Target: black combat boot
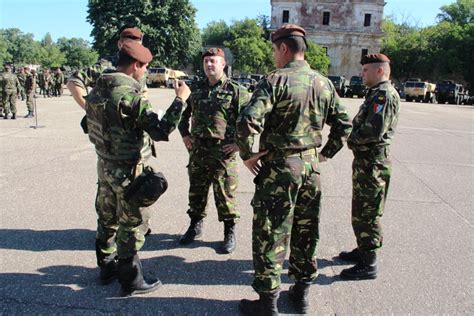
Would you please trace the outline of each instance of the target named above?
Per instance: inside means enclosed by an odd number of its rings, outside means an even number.
[[[306,314],[308,311],[309,307],[308,294],[309,294],[310,284],[305,283],[301,282],[297,282],[289,288],[289,297],[292,302],[295,309],[299,314]]]
[[[349,280],[360,280],[375,279],[377,276],[377,269],[376,258],[375,254],[364,254],[359,251],[360,257],[360,261],[354,266],[350,268],[342,270],[340,275],[342,279]]]
[[[30,118],[34,117],[34,115],[32,111],[28,111],[28,114],[23,117],[26,118]]]
[[[4,119],[8,119],[8,113],[5,113],[4,115]]]
[[[231,253],[235,250],[236,246],[235,227],[235,222],[232,220],[227,220],[229,221],[224,221],[224,240],[221,249],[222,252],[227,254]]]
[[[160,280],[156,279],[145,280],[141,263],[138,255],[129,258],[123,259],[119,258],[118,262],[119,276],[119,281],[121,285],[124,296],[130,296],[140,294],[144,294],[152,292],[158,289],[162,284]]]
[[[97,264],[100,269],[99,279],[101,284],[105,285],[109,284],[118,277],[118,270],[117,255],[115,251],[111,254],[104,254],[101,250],[100,245],[100,241],[96,239],[96,252]]]
[[[361,261],[359,253],[358,248],[356,248],[349,252],[347,251],[343,251],[339,254],[339,258],[342,260],[349,262],[358,263]]]
[[[13,113],[11,119],[14,120],[16,119],[16,113]]]
[[[260,296],[259,300],[255,300],[253,301],[245,299],[241,300],[239,307],[241,312],[245,315],[273,316],[278,316],[278,308],[277,303],[279,295],[278,291],[271,293],[263,293],[258,295]]]
[[[203,219],[195,219],[191,218],[191,222],[189,227],[185,234],[181,237],[180,241],[180,244],[185,245],[192,243],[195,239],[201,237],[202,233],[203,221]]]

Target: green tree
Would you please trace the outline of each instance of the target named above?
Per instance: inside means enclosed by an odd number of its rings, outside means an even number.
[[[58,39],[57,44],[60,50],[65,56],[66,60],[66,64],[71,67],[76,69],[88,67],[92,65],[97,61],[98,57],[98,53],[89,47],[89,43],[85,40],[80,38],[74,38],[68,39],[63,37]]]
[[[474,22],[474,0],[457,0],[455,3],[448,5],[443,6],[439,9],[442,11],[437,17],[439,21],[444,22],[456,23],[458,24],[465,25]]]
[[[115,54],[117,50],[116,43],[119,36],[119,30],[124,26],[137,26],[144,32],[144,45],[149,48],[154,56],[153,64],[174,67],[184,66],[191,61],[201,46],[201,41],[195,19],[196,10],[189,0],[149,0],[145,1],[137,0],[89,0],[87,20],[92,24],[93,29],[91,34],[94,38],[93,46],[102,56]]]
[[[57,45],[53,43],[51,37],[48,32],[42,40],[41,39],[41,44],[39,60],[42,67],[53,68],[57,68],[62,66],[65,64],[66,60],[65,54],[61,51]]]
[[[308,48],[305,54],[305,58],[308,63],[313,69],[317,70],[324,75],[327,75],[328,73],[331,61],[326,52],[322,47],[312,42],[308,41]]]
[[[235,22],[229,27],[230,39],[225,41],[225,45],[231,50],[234,58],[234,64],[233,66],[236,71],[242,73],[265,73],[273,68],[271,43],[263,37],[265,34],[263,29],[258,23],[256,19],[243,19],[245,20]]]
[[[202,42],[204,46],[212,46],[210,45],[220,46],[224,45],[224,42],[230,40],[231,38],[229,26],[227,25],[225,21],[221,20],[219,21],[215,21],[208,23],[206,27],[202,30]]]
[[[40,54],[40,48],[39,43],[35,42],[33,38],[33,34],[29,33],[23,33],[20,29],[14,28],[10,28],[8,29],[1,29],[0,33],[5,41],[3,45],[6,46],[6,52],[3,56],[4,62],[18,64],[16,65],[23,64],[38,63]]]

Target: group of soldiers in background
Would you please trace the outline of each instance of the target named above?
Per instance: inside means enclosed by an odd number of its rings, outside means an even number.
[[[17,68],[15,72],[11,65],[4,65],[4,71],[0,76],[0,116],[7,120],[11,112],[11,119],[16,119],[16,115],[17,111],[16,104],[17,99],[26,100],[26,104],[28,113],[24,118],[29,118],[34,117],[34,98],[36,98],[37,87],[41,88],[39,92],[43,97],[62,96],[63,92],[63,86],[65,78],[62,72],[59,68],[52,72],[47,68],[37,73],[36,69],[27,67],[23,67]]]

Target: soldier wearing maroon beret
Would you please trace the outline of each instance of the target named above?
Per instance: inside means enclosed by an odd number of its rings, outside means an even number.
[[[86,98],[86,123],[89,139],[95,146],[97,157],[98,187],[95,206],[97,215],[96,253],[97,263],[100,269],[100,282],[106,285],[118,277],[124,295],[144,294],[155,290],[162,284],[159,280],[145,279],[137,252],[144,245],[149,215],[147,209],[156,199],[149,201],[145,205],[127,196],[136,182],[156,172],[147,164],[148,159],[156,155],[152,141],[168,141],[169,134],[176,128],[190,93],[189,87],[183,82],[175,82],[176,98],[160,120],[154,111],[151,104],[142,94],[140,81],[144,75],[148,64],[152,59],[152,53],[138,41],[129,40],[121,46],[116,70],[103,73],[97,81],[95,86]],[[148,186],[148,190],[158,190],[158,185]],[[164,192],[156,191],[156,197]]]
[[[306,32],[300,25],[286,24],[273,33],[271,37],[274,61],[277,68],[259,82],[250,101],[244,108],[237,121],[237,142],[244,165],[255,175],[255,192],[253,198],[252,250],[254,271],[253,288],[259,295],[259,300],[240,300],[240,310],[247,315],[277,315],[281,276],[286,255],[289,251],[288,277],[295,282],[289,289],[288,296],[297,313],[301,314],[309,312],[309,293],[311,285],[318,275],[316,249],[319,237],[319,223],[321,204],[320,163],[336,155],[342,148],[351,129],[350,118],[342,104],[331,81],[317,71],[312,69],[305,59],[306,43]],[[327,140],[323,141],[323,129],[326,124],[331,127]],[[254,142],[259,134],[259,153],[253,152]]]
[[[350,280],[373,279],[377,278],[377,254],[382,247],[383,241],[381,221],[387,196],[391,175],[391,163],[389,155],[389,148],[394,136],[399,114],[400,104],[399,95],[390,82],[390,60],[385,54],[370,54],[363,57],[361,61],[363,82],[369,89],[365,101],[354,118],[352,132],[348,139],[348,147],[352,150],[354,157],[352,168],[353,189],[352,194],[352,226],[356,237],[357,247],[351,251],[343,251],[338,256],[343,260],[355,263],[353,267],[341,271],[341,278]]]
[[[114,56],[101,57],[98,62],[93,66],[76,71],[68,78],[67,87],[76,102],[81,108],[85,108],[85,97],[87,94],[87,87],[94,87],[96,82],[102,73],[115,70],[115,66],[118,58],[118,53]],[[125,27],[120,32],[119,39],[116,43],[119,51],[125,42],[132,41],[142,42],[143,34],[137,27]],[[144,76],[141,81],[142,91],[145,97],[147,92],[146,77]]]

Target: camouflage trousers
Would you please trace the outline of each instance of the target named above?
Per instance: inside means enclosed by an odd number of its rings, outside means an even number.
[[[238,220],[241,214],[236,210],[235,195],[238,183],[237,170],[236,153],[226,157],[222,150],[222,144],[217,140],[195,140],[189,157],[188,172],[190,184],[189,191],[189,206],[188,215],[192,218],[200,219],[207,217],[206,208],[209,189],[212,184],[219,221],[232,220]]]
[[[352,167],[353,172],[352,177],[353,186],[352,207],[352,225],[356,238],[359,251],[366,256],[373,257],[376,255],[376,251],[382,247],[383,238],[382,234],[381,217],[382,217],[389,186],[391,173],[391,163],[385,154],[383,157],[366,159],[362,158],[355,158]]]
[[[26,103],[28,112],[34,112],[34,103],[33,105],[34,99],[33,101],[35,92],[32,89],[31,91],[27,91],[26,98]]]
[[[317,159],[315,155],[297,157],[291,157],[263,163],[262,167],[255,181],[256,189],[252,204],[254,211],[252,234],[253,261],[255,273],[255,277],[252,286],[257,293],[267,293],[279,288],[281,283],[280,277],[289,243],[290,252],[288,273],[291,278],[301,282],[310,283],[317,277],[316,246],[319,239],[319,222],[321,198],[321,190],[320,173],[317,167]]]
[[[98,218],[96,239],[97,249],[97,258],[100,266],[101,259],[117,253],[118,257],[123,258],[133,257],[143,245],[145,241],[145,234],[148,229],[149,212],[147,209],[134,207],[125,201],[123,197],[125,189],[133,180],[136,174],[139,174],[143,168],[143,165],[139,165],[135,170],[131,164],[122,164],[115,162],[111,162],[98,158],[97,168],[98,176],[98,187],[95,205]]]
[[[5,114],[9,114],[11,112],[12,114],[16,114],[17,110],[16,107],[16,103],[17,95],[15,91],[4,91],[3,94],[3,106],[4,112]]]

